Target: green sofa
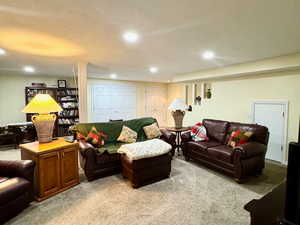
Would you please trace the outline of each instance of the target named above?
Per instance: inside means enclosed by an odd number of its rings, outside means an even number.
[[[83,140],[79,140],[80,150],[80,164],[85,173],[88,180],[89,181],[102,177],[122,172],[121,171],[121,167],[120,154],[117,153],[118,148],[123,144],[117,141],[122,129],[123,125],[128,127],[137,132],[138,136],[137,141],[139,142],[148,140],[144,132],[143,127],[157,122],[155,118],[147,117],[146,118],[142,118],[124,121],[111,122],[99,123],[80,123],[74,126],[72,130],[77,139],[77,133],[82,133],[85,137],[89,132],[92,127],[95,126],[97,130],[102,132],[108,136],[107,140],[105,141],[105,145],[98,148],[93,147],[92,145],[88,143]],[[159,138],[172,145],[172,149],[171,153],[174,154],[175,142],[175,134],[161,128],[162,136]]]

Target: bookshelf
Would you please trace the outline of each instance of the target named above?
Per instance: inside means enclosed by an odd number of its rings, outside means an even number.
[[[54,98],[60,105],[64,111],[57,113],[57,120],[55,124],[54,136],[64,136],[69,135],[68,131],[69,127],[79,122],[78,96],[78,88],[64,88],[32,87],[25,87],[25,104],[27,105],[32,98],[37,94],[48,94]],[[32,114],[26,114],[26,121],[31,121]]]

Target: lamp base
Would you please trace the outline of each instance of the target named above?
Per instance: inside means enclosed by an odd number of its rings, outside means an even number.
[[[47,143],[52,141],[54,125],[56,119],[56,115],[54,114],[45,114],[41,115],[36,115],[32,116],[32,121],[35,127],[37,132],[38,140],[41,143]]]
[[[175,128],[178,129],[182,128],[183,120],[184,114],[185,116],[185,111],[177,110],[176,111],[172,111],[172,115],[174,119],[175,124]]]

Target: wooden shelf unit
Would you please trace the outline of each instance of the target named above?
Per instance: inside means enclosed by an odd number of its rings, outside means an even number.
[[[78,88],[65,88],[43,87],[25,87],[25,105],[27,105],[33,97],[37,94],[48,94],[54,98],[60,105],[63,109],[63,111],[56,114],[58,119],[55,124],[54,135],[59,137],[61,136],[65,136],[69,135],[68,128],[73,125],[79,121],[78,97]],[[32,114],[26,114],[26,120],[31,121]]]

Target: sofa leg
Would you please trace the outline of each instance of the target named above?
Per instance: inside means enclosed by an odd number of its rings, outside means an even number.
[[[185,155],[185,157],[184,155],[185,161],[189,162],[190,161],[190,157]]]
[[[234,178],[235,181],[239,184],[245,183],[244,182],[244,180],[240,178]]]

